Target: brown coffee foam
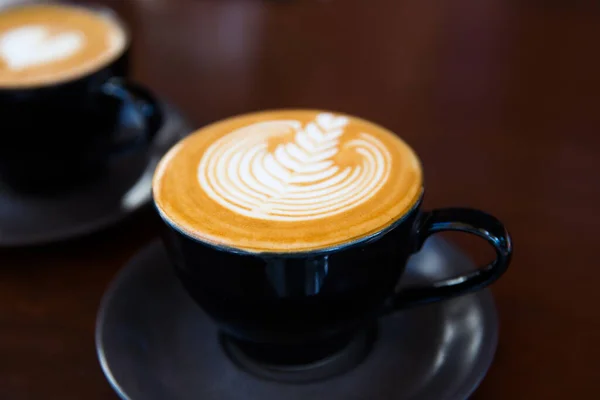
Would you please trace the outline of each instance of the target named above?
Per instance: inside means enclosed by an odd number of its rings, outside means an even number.
[[[275,253],[300,252],[324,249],[341,245],[368,237],[384,229],[407,214],[420,199],[422,192],[422,172],[419,160],[411,148],[393,133],[380,126],[355,117],[345,116],[351,119],[344,134],[351,138],[361,132],[372,135],[385,145],[391,156],[390,175],[378,192],[367,201],[342,213],[324,218],[305,221],[277,221],[256,219],[235,212],[223,206],[210,197],[202,188],[197,179],[198,166],[205,151],[220,138],[235,130],[257,122],[273,120],[298,120],[304,124],[314,119],[320,111],[304,110],[283,110],[262,112],[231,118],[205,127],[193,133],[170,150],[161,161],[154,176],[153,191],[156,205],[163,219],[178,229],[201,241],[249,252],[271,252]]]
[[[64,59],[19,70],[10,70],[4,61],[0,62],[0,88],[23,88],[48,85],[78,78],[106,66],[121,55],[127,47],[129,38],[125,28],[108,10],[97,10],[80,6],[74,6],[55,4],[34,4],[30,5],[14,6],[0,11],[0,37],[5,33],[19,27],[30,25],[41,25],[49,28],[52,34],[59,34],[63,32],[75,30],[81,32],[85,35],[86,41],[83,48],[74,55]]]

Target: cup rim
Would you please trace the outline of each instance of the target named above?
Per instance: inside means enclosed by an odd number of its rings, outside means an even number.
[[[417,201],[412,205],[410,209],[394,221],[383,228],[366,236],[347,242],[319,249],[284,252],[254,251],[223,245],[202,240],[187,233],[183,230],[170,222],[163,214],[153,200],[153,205],[160,217],[163,223],[169,228],[188,239],[217,251],[244,256],[252,256],[265,259],[270,258],[307,258],[325,256],[347,250],[367,243],[379,239],[386,234],[394,230],[401,225],[415,213],[419,211],[423,201],[425,189],[423,184]]]
[[[0,14],[8,10],[40,6],[73,9],[79,9],[89,13],[105,17],[111,21],[122,30],[125,39],[122,49],[103,63],[95,67],[76,74],[63,77],[58,79],[32,83],[0,85],[0,91],[29,91],[42,90],[63,85],[67,85],[87,78],[95,74],[110,65],[124,55],[131,48],[132,36],[130,28],[116,11],[107,6],[93,3],[85,4],[76,3],[71,0],[67,0],[59,3],[52,1],[28,0],[24,0],[16,3],[8,4],[0,7]]]

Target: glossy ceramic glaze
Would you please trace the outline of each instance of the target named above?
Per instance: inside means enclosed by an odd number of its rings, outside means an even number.
[[[181,113],[171,105],[161,102],[160,108],[163,116],[163,123],[150,144],[147,150],[128,153],[111,162],[104,174],[95,179],[64,192],[58,193],[51,196],[17,192],[0,184],[0,248],[42,245],[64,241],[93,233],[125,219],[151,203],[151,179],[158,161],[171,146],[191,131],[191,125]],[[124,135],[128,132],[135,135],[139,128],[136,124],[131,125],[129,118],[123,118],[118,128]],[[125,114],[136,116],[135,110],[129,109]]]
[[[479,211],[467,209],[449,209],[426,212],[420,211],[420,201],[405,217],[393,225],[369,238],[351,244],[314,252],[296,253],[250,253],[230,248],[219,247],[198,241],[165,222],[163,232],[164,241],[183,285],[203,309],[219,324],[223,331],[243,341],[267,346],[262,349],[263,353],[289,352],[292,358],[314,349],[317,356],[349,339],[358,328],[371,322],[381,314],[419,304],[433,302],[475,291],[493,282],[503,274],[510,262],[512,247],[510,237],[501,223],[493,217]],[[398,293],[393,292],[403,274],[408,258],[419,250],[425,239],[435,233],[448,230],[464,231],[482,237],[495,248],[497,257],[494,262],[475,271],[427,286],[407,289]],[[284,345],[286,348],[272,348],[271,345]]]

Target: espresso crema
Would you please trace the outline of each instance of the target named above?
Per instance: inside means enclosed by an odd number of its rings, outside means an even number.
[[[393,133],[380,126],[352,116],[312,110],[283,110],[262,112],[234,117],[202,128],[181,141],[164,156],[155,173],[153,187],[155,203],[163,219],[176,228],[201,241],[250,252],[281,253],[314,251],[338,246],[368,237],[384,229],[405,215],[419,201],[422,191],[422,172],[419,160],[411,148]]]
[[[76,6],[39,4],[41,5],[14,6],[0,11],[0,88],[15,88],[48,85],[74,79],[99,69],[108,64],[122,54],[127,45],[128,39],[124,28],[111,16],[106,13]]]

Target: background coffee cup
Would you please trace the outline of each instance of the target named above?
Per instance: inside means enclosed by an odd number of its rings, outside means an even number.
[[[442,300],[476,291],[492,283],[504,273],[510,262],[512,250],[511,239],[503,224],[495,218],[480,211],[462,208],[444,209],[426,212],[420,210],[421,200],[413,209],[390,227],[360,241],[334,248],[302,253],[253,253],[217,246],[199,241],[165,221],[163,239],[183,285],[200,306],[216,321],[223,332],[241,342],[263,347],[258,351],[300,355],[307,358],[312,348],[317,358],[349,340],[357,330],[371,323],[382,315],[408,307]],[[402,277],[408,257],[418,251],[428,236],[443,231],[460,231],[479,236],[494,248],[497,257],[493,262],[475,271],[422,287],[415,287],[397,292],[395,288]],[[296,345],[303,347],[301,351],[293,350]]]
[[[1,9],[0,13],[7,15],[15,10],[29,9],[29,13],[43,13],[50,10],[60,17],[61,12],[81,11],[89,18],[109,19],[116,34],[121,36],[123,42],[112,57],[92,61],[86,70],[71,74],[49,74],[46,78],[35,81],[26,81],[5,79],[0,85],[0,122],[3,132],[0,136],[0,181],[13,189],[28,192],[45,192],[63,189],[88,180],[102,171],[113,156],[132,149],[144,149],[161,125],[161,114],[157,101],[147,89],[125,79],[128,73],[128,61],[131,41],[125,25],[108,9],[66,5],[45,5],[27,4]]]

